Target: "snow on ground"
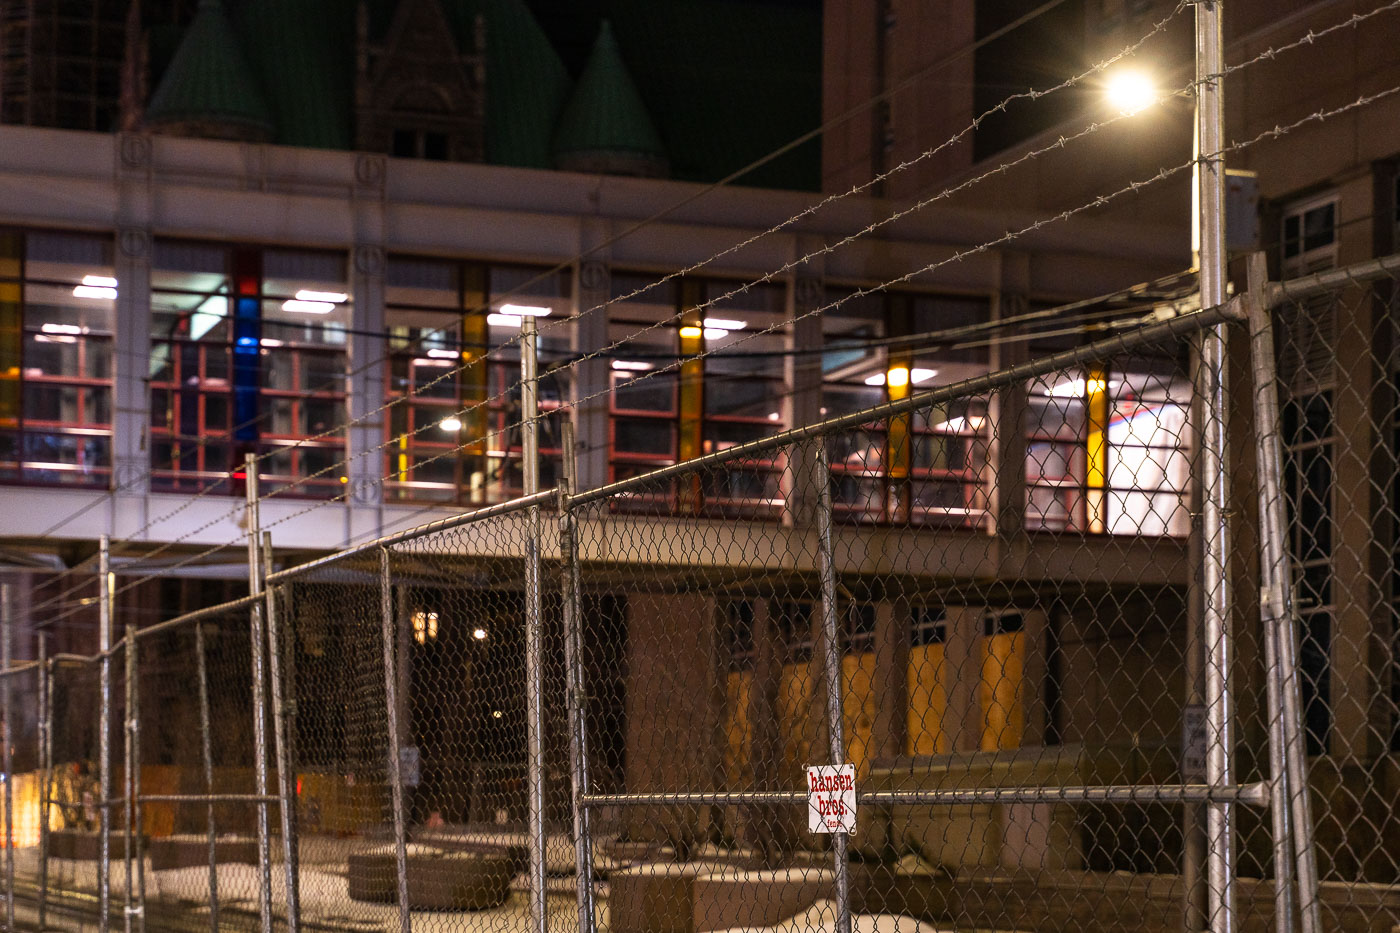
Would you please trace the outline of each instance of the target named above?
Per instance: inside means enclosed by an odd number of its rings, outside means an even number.
[[[722,933],[836,933],[836,906],[833,900],[819,900],[804,912],[771,927],[751,928],[736,928]],[[851,919],[851,933],[953,933],[954,928],[937,926],[919,921],[909,916],[886,914],[854,914]]]

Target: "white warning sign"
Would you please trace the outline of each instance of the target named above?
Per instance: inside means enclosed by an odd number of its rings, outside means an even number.
[[[814,766],[807,768],[809,800],[809,833],[854,833],[856,828],[856,797],[854,764]]]

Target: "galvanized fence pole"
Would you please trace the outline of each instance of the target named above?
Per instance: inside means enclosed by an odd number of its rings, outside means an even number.
[[[123,640],[125,673],[124,684],[123,759],[124,764],[123,781],[123,828],[122,835],[124,847],[123,859],[125,868],[124,889],[124,931],[131,933],[135,907],[133,860],[134,846],[132,837],[134,820],[135,788],[134,774],[136,769],[134,753],[134,699],[136,679],[136,658],[133,628],[128,622],[125,628],[125,636]]]
[[[250,647],[256,794],[261,798],[257,804],[257,826],[260,926],[262,933],[272,933],[270,816],[269,817],[266,726],[266,690],[264,664],[266,637],[262,604],[255,601],[250,608]],[[256,459],[251,453],[244,456],[247,536],[250,596],[258,596],[262,594],[263,567],[261,556],[261,533],[257,465]]]
[[[134,926],[138,933],[143,933],[145,926],[145,879],[142,831],[143,826],[140,735],[140,712],[138,666],[138,650],[135,625],[128,623],[125,627],[124,647],[126,676],[125,697],[126,720],[125,727],[128,753],[127,790],[127,827],[125,832],[128,900],[126,911],[126,927],[130,930]]]
[[[284,642],[280,634],[277,602],[281,589],[265,589],[266,650],[268,658],[274,732],[274,753],[277,765],[278,793],[286,891],[286,922],[288,933],[300,933],[300,905],[297,850],[298,841],[294,819],[294,809],[296,804],[294,764],[290,754],[282,664]],[[271,533],[262,532],[261,552],[264,580],[272,571]]]
[[[1203,341],[1202,372],[1204,408],[1202,453],[1204,501],[1202,505],[1203,551],[1202,581],[1207,733],[1207,782],[1214,786],[1233,785],[1234,706],[1230,678],[1234,652],[1231,628],[1231,594],[1227,564],[1230,547],[1228,520],[1227,407],[1231,400],[1226,387],[1226,325],[1221,323],[1206,334]],[[1226,299],[1226,258],[1224,242],[1224,185],[1222,85],[1224,65],[1220,0],[1202,0],[1196,4],[1197,161],[1196,167],[1198,204],[1200,303],[1203,308],[1222,306]],[[1213,802],[1207,808],[1207,892],[1210,929],[1216,933],[1231,933],[1235,927],[1235,803]]]
[[[836,581],[833,542],[833,507],[829,456],[824,439],[819,437],[812,441],[817,447],[815,479],[818,485],[817,529],[824,682],[829,746],[829,760],[832,765],[840,765],[845,757],[842,696],[840,645],[838,639]],[[851,933],[848,835],[839,831],[833,835],[836,915],[835,933]]]
[[[395,661],[398,628],[392,595],[391,559],[388,547],[380,549],[380,588],[381,628],[385,685],[385,703],[388,720],[388,773],[390,781],[395,850],[396,885],[399,928],[402,933],[410,933],[411,920],[406,861],[406,824],[402,764],[402,738],[400,730],[397,667]]]
[[[13,586],[8,582],[0,584],[0,668],[4,671],[3,692],[0,696],[0,726],[3,730],[4,751],[0,758],[0,765],[4,774],[4,827],[6,892],[5,905],[7,930],[14,931],[14,865],[12,753],[13,740],[11,667],[13,627]]]
[[[196,667],[202,760],[206,795],[214,795],[214,778],[210,706],[205,640],[203,622],[195,621],[195,634]],[[207,803],[206,818],[206,829],[208,858],[210,933],[218,933],[219,915],[219,904],[217,858],[217,841],[215,804],[212,799]]]
[[[110,569],[110,538],[103,534],[99,547],[99,704],[99,790],[98,933],[109,933],[112,782],[111,767],[111,723],[112,705],[111,652],[113,641],[113,617],[112,606],[114,583]]]
[[[1267,302],[1268,274],[1264,254],[1250,256],[1245,304],[1251,335],[1251,362],[1254,385],[1254,410],[1260,522],[1261,618],[1266,654],[1271,806],[1274,836],[1276,903],[1281,916],[1285,908],[1292,919],[1291,887],[1296,881],[1303,933],[1320,933],[1321,927],[1312,820],[1301,722],[1291,563],[1287,539],[1288,529],[1282,477],[1283,456],[1272,314]]]
[[[531,505],[527,511],[527,523],[524,588],[526,639],[526,685],[529,882],[529,928],[536,933],[545,933],[546,927],[545,796],[543,758],[543,653],[540,554],[541,525],[539,505]],[[521,317],[521,399],[523,492],[526,497],[539,493],[539,452],[537,374],[537,326],[533,315]]]
[[[592,868],[592,830],[589,809],[583,798],[590,792],[587,732],[587,707],[582,655],[581,583],[575,517],[568,501],[577,481],[577,466],[574,423],[570,418],[562,422],[562,482],[560,488],[559,534],[560,538],[560,579],[566,660],[568,726],[574,832],[576,851],[576,878],[579,933],[594,933],[596,922]]]
[[[50,811],[52,796],[53,762],[52,722],[54,665],[48,657],[47,640],[42,632],[36,638],[39,665],[38,712],[40,777],[39,811],[39,881],[37,895],[38,929],[46,929],[50,841]]]

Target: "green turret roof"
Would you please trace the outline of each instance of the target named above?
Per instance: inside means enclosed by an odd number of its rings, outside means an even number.
[[[604,152],[665,157],[665,148],[632,77],[624,62],[610,23],[603,19],[598,36],[572,96],[559,123],[554,148],[557,153]]]
[[[220,0],[201,0],[194,18],[147,107],[146,119],[153,124],[185,121],[232,124],[269,134],[275,131],[275,121],[242,50],[237,33]]]

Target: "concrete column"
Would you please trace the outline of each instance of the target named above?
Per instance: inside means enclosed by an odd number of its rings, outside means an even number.
[[[876,604],[876,616],[874,637],[876,702],[870,756],[876,765],[904,754],[908,719],[908,662],[910,638],[910,607],[904,600],[882,600]]]
[[[579,471],[577,488],[582,490],[604,485],[610,478],[608,465],[610,358],[601,357],[584,361],[574,368],[573,398],[577,406],[574,413],[579,447],[577,460]],[[582,354],[608,345],[608,302],[611,292],[607,249],[595,249],[579,264],[574,293],[576,306],[575,350]],[[607,231],[599,221],[584,224],[582,249],[587,250],[596,243],[604,243]]]
[[[626,766],[625,787],[628,791],[709,790],[722,784],[724,743],[723,718],[724,688],[717,641],[719,610],[712,596],[637,593],[627,596],[627,617]],[[698,843],[708,830],[700,808],[670,809],[628,808],[625,816],[632,839]]]
[[[818,348],[823,344],[821,315],[808,313],[825,304],[820,267],[815,263],[808,263],[797,270],[788,290],[788,316],[802,316],[794,325],[791,345],[800,350]],[[789,471],[784,481],[788,505],[784,522],[800,527],[814,527],[819,490],[815,473],[815,440],[790,452]],[[789,357],[786,363],[786,379],[792,390],[788,414],[790,426],[797,427],[822,420],[821,405],[822,375],[820,354],[807,353]],[[796,239],[796,249],[805,255],[821,248],[823,242],[817,237],[803,236]]]
[[[982,727],[978,696],[980,681],[980,660],[978,649],[985,609],[980,606],[947,606],[946,613],[945,665],[948,702],[945,725],[949,735],[949,748],[955,752],[974,752],[979,749]]]
[[[151,230],[153,153],[151,136],[123,133],[117,140],[117,223],[114,277],[118,280],[113,351],[114,380],[112,457],[114,489],[110,526],[114,538],[127,537],[149,521],[149,393],[148,389],[150,342],[150,275],[153,246]]]
[[[354,308],[349,363],[352,374],[348,383],[350,428],[347,435],[349,493],[346,512],[346,536],[351,539],[374,536],[382,530],[383,482],[387,471],[384,449],[387,412],[376,411],[384,402],[386,387],[385,340],[380,336],[385,330],[384,304],[386,267],[384,205],[384,180],[387,162],[382,156],[360,153],[356,163],[356,183],[353,193],[355,242],[351,255],[350,284]]]
[[[1020,567],[1025,543],[1023,538],[1026,497],[1026,449],[1025,428],[1027,396],[1024,382],[993,394],[989,402],[991,445],[988,458],[989,511],[992,517],[992,531],[1009,544],[1003,554]],[[1002,253],[1002,283],[993,303],[992,314],[994,319],[1011,318],[1028,311],[1029,257],[1018,253]],[[989,366],[993,372],[1022,361],[1026,357],[1025,344],[1015,342],[990,346]]]

